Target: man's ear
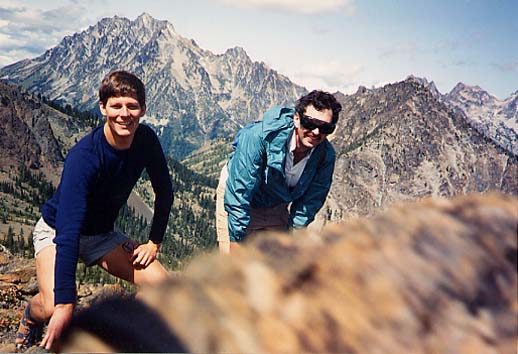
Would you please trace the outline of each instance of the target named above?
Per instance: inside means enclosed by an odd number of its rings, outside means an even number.
[[[105,116],[107,115],[105,106],[104,105],[102,101],[99,101],[99,105],[100,109],[102,115]]]
[[[300,128],[300,118],[297,112],[294,115],[293,119],[294,125],[296,128]]]
[[[147,110],[147,107],[145,103],[142,107],[142,111],[141,112],[140,117],[144,116]]]

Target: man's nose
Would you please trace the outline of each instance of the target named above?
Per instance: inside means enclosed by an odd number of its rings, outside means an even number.
[[[128,110],[127,106],[123,105],[121,109],[120,114],[122,116],[128,116],[129,114],[129,108]]]

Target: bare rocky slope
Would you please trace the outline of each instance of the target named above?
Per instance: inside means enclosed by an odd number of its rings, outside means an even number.
[[[8,166],[23,164],[34,169],[42,168],[46,170],[57,169],[62,163],[64,154],[74,141],[76,137],[84,131],[85,126],[74,120],[69,116],[43,103],[40,97],[16,86],[0,80],[0,158],[3,170]]]
[[[25,237],[30,234],[35,221],[39,216],[39,207],[53,190],[53,184],[57,183],[63,164],[65,154],[78,137],[85,133],[86,124],[47,105],[40,97],[16,86],[0,80],[0,241],[4,241],[5,236],[9,233],[9,229],[21,237]]]
[[[477,86],[469,86],[459,82],[448,94],[441,96],[441,100],[451,107],[457,110],[466,116],[470,123],[478,130],[501,146],[515,155],[518,155],[518,91],[503,100],[498,99]]]
[[[336,94],[343,107],[336,133],[331,138],[338,156],[331,191],[327,202],[320,214],[320,219],[337,220],[350,215],[369,215],[400,200],[414,200],[429,196],[442,196],[447,197],[474,192],[500,191],[514,195],[518,194],[518,158],[472,127],[463,115],[457,113],[436,99],[435,95],[417,79],[410,79],[373,90],[361,88],[353,95]]]

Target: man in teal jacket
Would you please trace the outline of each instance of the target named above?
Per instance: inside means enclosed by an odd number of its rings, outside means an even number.
[[[335,152],[327,137],[335,129],[341,107],[334,96],[326,92],[315,90],[299,99],[295,108],[277,106],[265,113],[262,120],[246,127],[239,132],[236,148],[221,173],[217,195],[217,228],[220,253],[228,253],[249,235],[259,230],[268,229],[284,229],[304,227],[311,223],[323,204],[330,188],[336,157]]]

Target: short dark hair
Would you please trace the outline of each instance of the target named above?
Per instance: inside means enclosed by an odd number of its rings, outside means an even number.
[[[333,95],[327,92],[319,90],[314,90],[306,95],[301,97],[297,102],[295,107],[295,111],[300,115],[305,113],[307,107],[311,105],[318,111],[321,111],[325,109],[329,109],[332,110],[332,122],[335,123],[338,121],[340,111],[342,110],[342,106],[336,99]]]
[[[142,81],[135,75],[129,72],[123,70],[120,70],[109,73],[102,81],[99,90],[99,99],[105,107],[110,97],[115,97],[128,96],[136,99],[142,107],[145,106],[145,87]]]

